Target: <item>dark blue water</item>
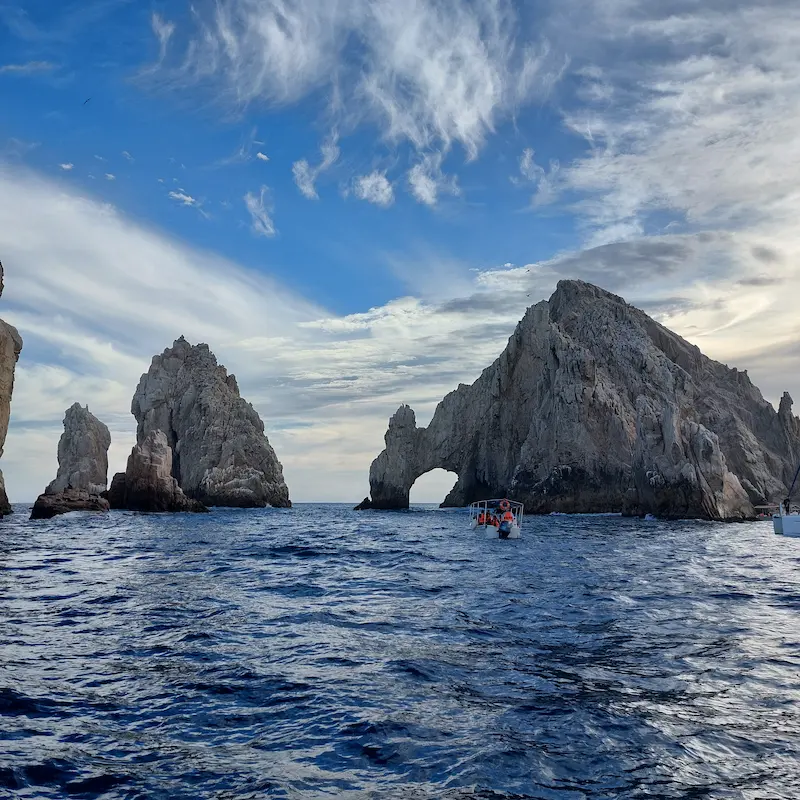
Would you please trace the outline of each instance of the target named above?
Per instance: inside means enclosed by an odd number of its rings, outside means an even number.
[[[486,540],[468,530],[462,512],[355,513],[342,506],[301,506],[289,511],[220,511],[207,516],[76,516],[29,524],[23,510],[0,527],[0,797],[39,798],[618,798],[793,798],[800,796],[800,541],[773,536],[770,524],[734,525],[648,522],[615,518],[527,517],[521,541]]]

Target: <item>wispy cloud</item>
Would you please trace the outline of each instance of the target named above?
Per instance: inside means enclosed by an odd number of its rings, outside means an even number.
[[[167,194],[171,199],[182,205],[199,208],[201,204],[198,200],[182,191],[171,191]]]
[[[52,71],[56,69],[57,65],[51,62],[45,61],[32,61],[25,63],[0,65],[0,74],[8,74],[27,75]]]
[[[259,160],[266,162],[270,160],[268,156],[262,152],[260,152],[260,151],[256,153],[256,158]]]
[[[61,169],[65,171],[70,171],[74,168],[74,164],[72,163],[63,163],[59,164],[60,169]]]
[[[105,177],[108,181],[112,181],[116,180],[116,176],[114,174],[110,173],[105,173]]]
[[[174,77],[213,84],[221,100],[240,107],[256,102],[280,105],[297,101],[326,84],[334,88],[331,112],[349,128],[362,122],[377,123],[388,140],[410,142],[415,148],[448,151],[455,142],[462,146],[468,158],[474,158],[495,126],[518,108],[549,89],[563,64],[551,59],[530,18],[520,18],[523,8],[509,0],[420,0],[411,4],[387,0],[353,0],[337,3],[276,0],[259,4],[248,0],[225,0],[216,4],[213,15],[199,12],[197,34],[191,34],[187,52]]]
[[[418,163],[413,166],[408,175],[409,186],[413,195],[419,202],[431,206],[436,205],[440,194],[444,193],[456,196],[460,194],[457,178],[453,176],[445,176],[442,172],[442,155],[438,153],[428,154]]]
[[[543,206],[552,203],[558,197],[557,181],[560,165],[557,159],[551,160],[548,171],[535,162],[535,151],[531,148],[525,148],[519,160],[519,172],[522,177],[512,176],[511,181],[517,185],[534,184],[536,189],[531,202],[533,207]]]
[[[128,161],[133,163],[135,159],[132,156],[128,151],[122,151],[121,155]]]
[[[251,217],[251,229],[257,235],[268,237],[272,237],[276,235],[276,229],[273,221],[270,215],[273,210],[269,200],[269,190],[267,186],[262,186],[258,195],[248,192],[244,197],[244,203]]]
[[[354,191],[357,197],[368,202],[384,207],[390,206],[394,201],[394,193],[392,185],[387,178],[385,172],[373,171],[372,173],[356,178],[354,182]]]
[[[298,188],[303,195],[310,199],[318,199],[315,183],[321,174],[331,168],[338,159],[340,154],[338,143],[338,134],[334,131],[321,146],[322,161],[316,166],[312,168],[307,160],[303,159],[294,163],[292,167],[293,177]]]
[[[151,27],[159,43],[159,63],[163,62],[165,58],[169,42],[174,33],[175,29],[174,23],[165,20],[159,14],[154,12],[151,16]]]

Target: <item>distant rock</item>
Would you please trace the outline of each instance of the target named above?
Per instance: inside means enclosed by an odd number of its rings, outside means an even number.
[[[206,344],[192,346],[182,337],[161,355],[154,357],[149,371],[142,377],[132,402],[132,412],[137,420],[137,441],[142,442],[154,431],[163,431],[173,452],[172,475],[187,496],[210,506],[257,507],[290,507],[289,493],[283,477],[282,467],[264,432],[264,425],[253,407],[240,397],[236,379],[220,366]]]
[[[613,294],[581,281],[561,281],[551,299],[530,307],[498,359],[470,386],[462,385],[441,400],[428,428],[417,428],[413,409],[403,405],[390,420],[385,449],[372,464],[370,508],[407,508],[410,488],[419,476],[437,467],[455,472],[459,479],[443,504],[453,506],[504,495],[524,503],[528,512],[604,512],[730,520],[754,517],[753,505],[783,499],[800,457],[800,420],[791,413],[792,398],[785,394],[776,413],[745,373],[706,358],[700,350]]]
[[[173,454],[163,431],[157,430],[147,434],[142,442],[134,447],[128,459],[126,472],[116,474],[106,495],[111,508],[147,512],[203,512],[208,510],[201,502],[186,497],[172,474],[173,466]]]
[[[56,479],[46,488],[46,494],[54,494],[70,489],[84,490],[92,494],[99,494],[107,489],[108,453],[111,442],[110,430],[85,407],[76,402],[65,414],[64,423],[64,431],[58,444],[58,459],[59,467]]]
[[[50,519],[59,515],[77,511],[108,512],[110,507],[108,501],[98,495],[84,490],[72,489],[67,489],[58,493],[40,495],[33,507],[30,519],[35,520]]]
[[[31,519],[47,519],[57,515],[74,511],[109,511],[108,503],[99,496],[106,490],[108,466],[108,454],[111,438],[108,428],[85,408],[77,402],[65,412],[64,431],[58,445],[58,472],[56,478],[37,500],[32,511]]]
[[[21,337],[15,328],[0,319],[0,457],[2,456],[9,423],[11,401],[14,383],[15,368],[21,352],[23,344]],[[7,497],[3,474],[0,470],[0,517],[13,512]],[[0,295],[2,295],[4,284],[3,266],[0,262]]]

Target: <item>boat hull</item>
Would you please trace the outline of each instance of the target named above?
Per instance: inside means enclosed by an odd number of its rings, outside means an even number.
[[[800,514],[779,515],[777,514],[773,516],[773,526],[775,534],[796,538],[800,538]]]
[[[490,525],[479,525],[474,519],[471,526],[473,530],[478,529],[482,530],[486,538],[495,539],[502,538],[497,527]],[[521,538],[521,530],[519,525],[512,525],[509,534],[504,538],[511,539],[516,539]]]

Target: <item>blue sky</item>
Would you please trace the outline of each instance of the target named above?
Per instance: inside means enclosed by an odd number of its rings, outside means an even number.
[[[748,370],[771,401],[796,384],[797,324],[780,309],[797,280],[796,238],[800,61],[791,36],[800,23],[800,11],[791,3],[608,0],[525,3],[508,0],[339,0],[230,0],[186,2],[0,0],[0,255],[7,273],[1,313],[25,339],[3,465],[12,500],[31,500],[53,476],[61,416],[74,401],[85,403],[113,429],[112,469],[121,469],[134,437],[129,399],[150,358],[182,334],[208,343],[261,413],[296,500],[359,500],[366,492],[369,463],[381,448],[386,421],[401,401],[413,404],[423,425],[444,393],[475,378],[501,350],[526,306],[548,296],[560,277],[582,277],[623,295],[721,360]],[[439,500],[452,479],[436,475],[416,495],[419,500]]]

